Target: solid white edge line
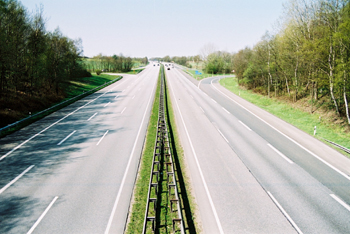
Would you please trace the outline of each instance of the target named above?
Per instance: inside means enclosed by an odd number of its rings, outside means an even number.
[[[206,112],[201,108],[203,107],[199,107],[204,114]]]
[[[96,145],[99,145],[100,143],[104,138],[109,131],[110,130],[107,130],[102,137],[101,139],[100,137],[100,139]]]
[[[241,107],[266,124],[279,133],[307,152],[325,164],[343,176],[347,179],[350,180],[350,177],[323,159],[300,144],[294,140],[290,137],[283,133],[279,130],[261,118],[249,110],[239,103],[234,100],[224,93],[215,87],[212,83],[213,80],[217,80],[215,79],[214,78],[211,82],[211,85],[219,92]]]
[[[239,121],[242,125],[250,131],[252,131],[248,126],[241,121]]]
[[[43,213],[31,228],[27,233],[27,234],[31,234],[39,224],[44,217],[51,208],[55,202],[58,198],[58,197],[57,195],[45,210]]]
[[[279,203],[269,191],[267,191],[267,192],[270,197],[280,210],[283,214],[288,220],[291,224],[296,230],[299,234],[302,234],[303,233],[292,219]]]
[[[134,150],[135,152],[137,142],[141,132],[142,126],[146,117],[147,111],[151,102],[151,100],[153,96],[154,90],[156,86],[155,84],[152,91],[146,108],[139,128],[138,133],[136,137],[132,151],[130,155],[128,163],[119,189],[111,214],[105,231],[105,234],[108,234],[111,227],[114,216],[118,205],[119,201],[125,182],[127,174],[128,173],[132,158],[133,158]]]
[[[15,178],[9,183],[1,189],[0,190],[0,194],[2,193],[13,184],[18,180],[25,174],[35,166],[33,165],[32,165],[29,167],[19,175]]]
[[[71,133],[57,144],[58,145],[60,145],[64,142],[77,131],[75,130]]]
[[[330,194],[330,196],[343,206],[345,208],[349,211],[350,211],[350,206],[348,205],[334,194]]]
[[[2,160],[15,151],[28,142],[37,136],[44,132],[48,129],[55,125],[63,120],[76,112],[81,109],[88,105],[99,98],[105,95],[108,92],[106,92],[104,93],[92,100],[68,114],[57,121],[50,125],[44,129],[42,130],[38,133],[29,138],[20,144],[18,145],[10,151],[4,155],[0,158],[0,162]],[[117,87],[124,83],[118,83],[113,89]]]
[[[211,97],[211,99],[214,103],[218,103],[213,99]]]
[[[99,113],[97,111],[95,114],[90,117],[87,121],[89,121]]]
[[[124,107],[124,108],[121,112],[122,115],[123,113],[126,109],[126,107]]]
[[[209,202],[211,206],[216,222],[219,229],[219,232],[223,234],[224,233],[222,228],[221,223],[218,217],[217,212],[212,199],[206,182],[201,168],[195,151],[185,123],[181,112],[178,104],[177,99],[175,95],[173,90],[171,88],[172,93],[174,97],[175,102],[180,115],[180,117],[184,126],[186,134],[190,144],[198,169],[206,192],[208,197]]]
[[[286,156],[270,144],[267,144],[268,146],[283,158],[288,162],[291,164],[295,163]]]
[[[106,107],[111,103],[109,102],[105,105],[103,106]]]
[[[197,88],[200,89],[200,85],[203,80],[204,79],[200,80],[200,82],[198,84]]]

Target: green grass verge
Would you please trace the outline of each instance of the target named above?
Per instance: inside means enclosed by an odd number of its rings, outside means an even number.
[[[143,68],[139,69],[135,69],[125,73],[126,74],[137,74],[143,71],[145,69]]]
[[[347,148],[350,148],[350,134],[346,133],[342,127],[338,125],[334,124],[322,119],[319,114],[311,114],[307,112],[301,110],[297,108],[293,108],[290,104],[280,101],[274,98],[268,98],[259,94],[254,93],[249,90],[244,90],[239,87],[235,78],[226,78],[220,80],[220,84],[232,92],[240,96],[248,101],[273,114],[278,117],[302,130],[308,134],[313,135],[314,131],[314,126],[317,126],[317,133],[315,137],[321,140],[326,139],[341,145]],[[339,150],[341,152],[349,157],[349,155]]]
[[[157,128],[158,117],[159,103],[160,81],[158,77],[158,83],[152,109],[150,120],[148,127],[143,153],[141,159],[140,167],[137,178],[135,188],[133,194],[133,198],[131,212],[128,222],[127,226],[126,233],[142,233],[145,212],[148,192],[149,182],[151,170],[154,148],[155,138],[156,140]]]
[[[92,74],[92,77],[87,77],[79,79],[79,80],[67,82],[65,85],[66,85],[65,91],[67,95],[66,99],[68,99],[76,96],[86,92],[99,86],[109,82],[120,76],[116,75],[109,75],[101,73],[99,76],[95,74]]]

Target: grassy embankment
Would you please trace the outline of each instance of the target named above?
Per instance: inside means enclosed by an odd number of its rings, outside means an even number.
[[[90,90],[116,79],[119,76],[114,76],[103,74],[99,76],[95,75],[91,77],[80,78],[72,81],[65,82],[62,87],[58,95],[53,92],[49,95],[43,96],[37,96],[29,95],[25,93],[9,94],[4,98],[0,100],[0,116],[1,120],[0,127],[2,127],[30,116],[72,98],[81,94],[86,93]],[[53,112],[70,104],[77,100],[73,100],[50,110],[50,111],[43,113],[5,131],[1,132],[0,138],[1,137],[18,130],[29,124],[42,118]]]
[[[308,111],[307,111],[309,103],[305,100],[300,100],[296,103],[292,103],[289,101],[273,98],[269,98],[253,92],[249,90],[245,90],[239,87],[235,78],[226,78],[220,80],[220,84],[232,92],[240,96],[250,102],[269,112],[309,134],[314,135],[314,126],[318,127],[317,128],[316,138],[321,140],[326,139],[341,145],[347,148],[350,148],[350,133],[349,128],[334,121],[334,115],[332,115],[328,112],[319,108],[320,109],[312,114]],[[349,155],[341,151],[341,152],[349,157]]]
[[[103,73],[98,76],[96,74],[92,74],[92,77],[90,77],[82,78],[77,81],[71,81],[67,83],[67,88],[66,86],[65,92],[67,95],[65,99],[64,100],[74,97],[88,91],[106,83],[109,82],[118,77],[117,75],[111,75],[103,74]]]
[[[136,183],[134,190],[131,212],[128,222],[126,233],[141,233],[143,228],[143,224],[145,212],[152,161],[156,136],[159,105],[159,98],[160,80],[159,78],[155,99],[153,104],[152,111],[147,133],[146,140]],[[176,169],[178,187],[182,203],[186,229],[186,233],[196,233],[196,229],[193,222],[194,218],[190,207],[194,207],[190,194],[185,186],[188,182],[188,178],[185,174],[183,168],[184,168],[183,153],[176,130],[173,112],[170,101],[167,97],[166,100],[166,113],[169,135],[169,142],[171,146],[172,155],[174,156],[174,161]],[[161,195],[158,199],[157,209],[160,217],[157,218],[157,233],[172,233],[172,218],[175,218],[175,213],[170,211],[169,195],[167,189],[166,174],[162,173],[160,177],[161,184],[158,188]],[[153,205],[150,205],[150,209],[153,209]]]

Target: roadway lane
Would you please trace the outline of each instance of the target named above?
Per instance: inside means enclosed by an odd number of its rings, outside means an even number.
[[[159,67],[148,66],[140,75],[125,75],[122,80],[41,120],[34,124],[20,131],[0,140],[2,156],[6,156],[0,162],[1,171],[0,184],[0,233],[7,233],[59,233],[122,233],[125,227],[133,187],[137,171],[155,90]],[[22,146],[11,152],[15,147],[20,145]]]
[[[253,176],[241,161],[234,151],[230,148],[218,127],[217,123],[212,123],[207,117],[205,113],[205,107],[200,106],[196,103],[198,98],[196,92],[183,83],[189,82],[181,75],[174,70],[166,71],[167,76],[168,86],[171,91],[171,97],[174,108],[183,147],[184,147],[186,160],[188,165],[201,221],[204,233],[296,233],[288,221],[275,205]],[[202,92],[202,98],[205,98]]]
[[[349,233],[350,225],[348,221],[350,217],[350,212],[348,204],[350,183],[346,173],[340,173],[316,158],[303,148],[275,130],[216,90],[211,83],[211,79],[203,80],[200,85],[201,91],[193,84],[197,81],[187,79],[180,71],[170,70],[167,74],[179,83],[179,87],[176,92],[188,93],[181,98],[194,103],[187,111],[183,109],[184,120],[188,116],[187,125],[192,126],[196,124],[198,117],[193,110],[200,108],[209,124],[193,131],[200,131],[204,134],[203,130],[214,126],[231,150],[232,154],[226,154],[223,161],[227,162],[232,156],[238,158],[250,172],[263,189],[265,193],[283,213],[299,232],[310,233]],[[209,153],[210,148],[222,148],[215,144],[209,142],[195,147],[198,152],[202,146],[207,149],[202,152],[209,157],[215,158],[210,164],[214,165],[218,154]],[[228,167],[224,162],[217,170],[221,172],[207,170],[204,176],[218,176],[224,169],[236,174],[234,167]],[[236,214],[236,210],[232,209],[220,215],[221,208],[217,208],[219,219],[225,220],[225,218]],[[254,197],[248,197],[241,203],[249,205],[242,205],[243,211],[238,211],[239,215],[252,209],[248,202]],[[228,233],[237,232],[232,228],[223,229]],[[215,133],[211,132],[204,138],[213,138]],[[220,186],[222,193],[231,187]],[[197,136],[192,132],[192,141],[196,141]],[[229,196],[226,200],[226,205],[230,203]],[[222,182],[227,181],[226,177],[222,177]],[[254,209],[258,209],[262,205],[258,204]],[[217,206],[214,199],[215,206],[221,207],[218,201]],[[272,118],[271,122],[280,122]],[[186,145],[185,137],[181,138]],[[299,138],[305,136],[296,134]],[[205,165],[205,161],[198,160]],[[342,167],[347,168],[348,163]],[[261,231],[267,233],[271,231]],[[347,158],[345,162],[349,163]]]

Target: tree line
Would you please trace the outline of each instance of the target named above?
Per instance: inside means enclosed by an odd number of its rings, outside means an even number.
[[[196,56],[176,56],[170,57],[169,55],[162,57],[156,57],[149,59],[154,61],[169,62],[173,62],[183,66],[190,67],[190,69],[192,65],[189,63],[194,60],[192,59]]]
[[[349,79],[350,67],[350,5],[349,0],[290,0],[285,7],[285,16],[279,24],[277,32],[273,34],[267,32],[253,48],[245,48],[234,54],[232,58],[232,66],[241,85],[269,96],[279,96],[286,95],[294,101],[307,96],[311,105],[310,112],[314,112],[315,104],[321,99],[339,116],[346,116],[350,125],[348,101],[350,93],[350,83]]]
[[[89,71],[92,72],[96,72],[97,70],[113,72],[127,72],[131,71],[131,70],[135,64],[140,64],[147,65],[148,63],[148,59],[147,57],[141,58],[136,58],[126,57],[121,54],[120,55],[106,56],[99,54],[99,55],[86,59],[83,60],[83,67]]]
[[[91,76],[81,65],[80,61],[80,57],[82,53],[82,43],[80,39],[73,40],[63,35],[58,28],[52,32],[46,31],[42,7],[37,9],[34,13],[29,13],[21,3],[15,0],[0,0],[0,97],[4,97],[9,92],[15,93],[20,92],[32,95],[41,95],[54,92],[59,93],[60,85],[66,80],[72,78]]]

